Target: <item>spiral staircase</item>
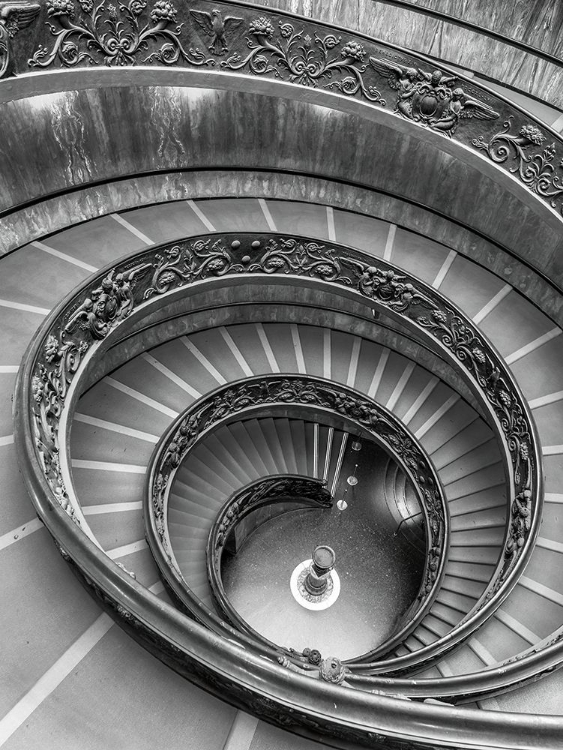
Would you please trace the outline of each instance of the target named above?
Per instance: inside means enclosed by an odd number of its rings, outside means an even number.
[[[559,748],[563,734],[561,691],[563,588],[559,572],[563,545],[561,238],[563,149],[557,5],[550,2],[500,4],[491,15],[483,2],[447,14],[434,2],[283,3],[193,2],[183,8],[166,0],[120,4],[50,0],[2,6],[0,13],[0,94],[2,101],[0,312],[0,421],[2,620],[0,747],[141,748],[158,745],[234,750],[330,747],[433,748]],[[209,571],[213,538],[219,546],[224,523],[237,524],[238,499],[260,482],[297,481],[340,498],[354,440],[374,440],[387,458],[374,474],[394,527],[404,544],[423,545],[423,573],[417,598],[391,635],[371,651],[343,660],[329,673],[308,656],[258,635],[225,604]],[[306,512],[312,515],[347,513],[325,505]]]

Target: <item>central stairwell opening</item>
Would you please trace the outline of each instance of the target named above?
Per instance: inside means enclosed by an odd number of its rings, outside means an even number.
[[[239,423],[239,429],[272,430],[278,435],[292,435],[295,441],[279,441],[282,456],[290,455],[297,468],[304,472],[310,466],[318,468],[333,491],[333,507],[324,509],[296,509],[265,519],[248,534],[236,554],[223,556],[222,577],[225,591],[234,609],[249,626],[270,641],[285,648],[301,651],[306,648],[316,648],[323,656],[335,656],[342,660],[351,659],[375,649],[391,636],[413,603],[420,587],[424,566],[424,542],[421,550],[411,545],[410,530],[400,531],[389,507],[385,484],[389,472],[396,479],[397,471],[390,472],[390,457],[374,442],[337,431],[332,440],[333,429],[301,420],[262,419]],[[336,568],[341,582],[340,595],[331,607],[322,611],[310,611],[299,606],[290,593],[290,576],[297,563],[310,556],[313,549],[323,542],[336,552]],[[317,454],[311,458],[309,452],[294,450],[299,445],[317,447]],[[346,497],[346,507],[341,511],[336,503]],[[403,478],[402,489],[404,494],[406,485]]]

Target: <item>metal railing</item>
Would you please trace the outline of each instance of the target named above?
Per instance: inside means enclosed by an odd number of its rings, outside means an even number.
[[[503,558],[479,610],[471,615],[457,631],[463,637],[479,625],[509,592],[532,549],[541,515],[541,464],[534,428],[525,402],[501,358],[474,325],[436,291],[390,265],[343,246],[293,236],[240,234],[209,235],[144,250],[94,275],[48,316],[25,356],[19,372],[15,402],[16,442],[20,462],[38,513],[84,581],[137,638],[185,675],[237,703],[283,724],[290,705],[294,727],[306,727],[312,716],[322,716],[323,731],[358,743],[381,732],[382,742],[401,735],[419,747],[438,742],[445,747],[457,745],[459,725],[451,736],[447,724],[453,716],[463,716],[466,746],[476,748],[486,735],[488,746],[497,747],[501,737],[510,737],[514,747],[523,747],[520,731],[527,725],[525,716],[486,723],[472,712],[445,714],[443,707],[403,705],[368,691],[381,689],[372,680],[365,691],[345,690],[335,710],[331,686],[279,669],[267,653],[211,633],[161,602],[117,567],[80,528],[87,529],[69,479],[67,438],[74,404],[80,393],[80,384],[94,360],[110,347],[116,332],[158,309],[158,305],[207,286],[245,278],[267,285],[280,281],[312,286],[361,299],[424,336],[446,357],[454,361],[482,404],[487,406],[493,427],[504,446],[512,489]],[[477,676],[482,694],[508,676],[515,682],[563,659],[560,643],[511,664],[509,670],[500,667]],[[553,747],[553,733],[561,724],[546,721],[541,730],[546,747]],[[452,645],[455,636],[429,647],[433,658]],[[472,677],[457,678],[459,693],[471,692]],[[383,680],[391,693],[406,681]],[[430,689],[440,695],[440,679]]]

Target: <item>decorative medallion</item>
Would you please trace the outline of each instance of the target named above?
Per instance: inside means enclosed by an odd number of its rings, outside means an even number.
[[[458,80],[457,76],[437,70],[426,72],[417,67],[404,66],[386,59],[370,57],[370,64],[379,73],[386,78],[390,87],[398,92],[394,111],[404,117],[450,137],[454,135],[462,119],[471,118],[486,120],[499,118],[499,114],[484,102],[469,96],[460,85],[455,85]]]

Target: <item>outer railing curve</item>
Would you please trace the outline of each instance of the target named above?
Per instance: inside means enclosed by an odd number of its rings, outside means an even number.
[[[284,12],[242,2],[195,0],[179,5],[173,0],[131,0],[115,5],[103,0],[47,0],[8,8],[0,22],[5,48],[0,60],[0,80],[16,74],[81,68],[129,66],[148,66],[188,68],[269,78],[330,92],[388,111],[422,128],[459,143],[488,160],[524,186],[563,219],[563,141],[560,135],[509,100],[455,71],[414,52],[343,29]]]
[[[524,400],[493,347],[459,311],[434,290],[386,263],[333,243],[319,243],[302,238],[273,235],[238,235],[206,236],[143,251],[97,274],[49,315],[29,350],[19,371],[16,398],[16,442],[28,484],[42,517],[52,507],[81,523],[80,510],[70,486],[66,438],[73,401],[78,395],[80,379],[98,350],[110,345],[112,336],[121,324],[143,316],[157,299],[185,294],[187,287],[220,282],[225,277],[275,281],[276,277],[314,284],[360,298],[426,336],[442,352],[454,360],[478,396],[490,409],[493,425],[504,443],[511,475],[510,519],[501,564],[479,611],[470,615],[458,631],[464,636],[472,632],[512,587],[526,562],[538,528],[541,504],[541,465],[533,425]],[[429,651],[434,655],[452,645],[453,636]],[[537,655],[529,655],[518,663],[524,671]]]

